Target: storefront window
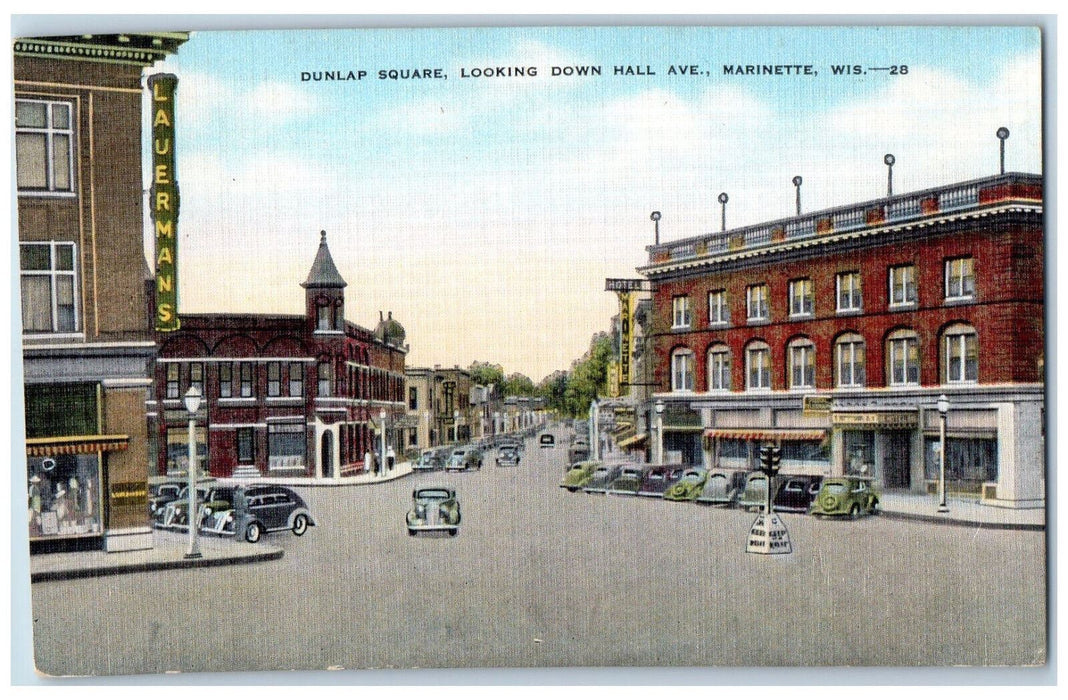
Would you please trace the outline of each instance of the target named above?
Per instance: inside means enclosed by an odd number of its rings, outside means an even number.
[[[811,468],[822,469],[829,467],[830,457],[829,444],[822,441],[785,440],[781,445],[781,461],[791,468]]]
[[[268,424],[268,469],[303,469],[305,465],[306,439],[304,424]]]
[[[849,430],[843,432],[844,464],[846,475],[871,476],[874,469],[875,441],[875,433],[871,431],[857,431]]]
[[[998,480],[997,439],[965,438],[948,437],[946,444],[946,479],[947,487],[957,491],[978,492],[983,482],[994,482]],[[938,437],[927,437],[925,441],[925,478],[929,480],[938,480],[940,471],[940,446]]]
[[[29,457],[27,461],[28,471],[28,508],[29,532],[31,539],[99,535],[102,531],[101,483],[99,458],[95,454],[58,455],[47,457]]]
[[[188,427],[173,426],[168,428],[166,435],[167,443],[167,475],[186,475],[188,466]],[[198,460],[201,474],[207,467],[207,454],[206,433],[203,426],[198,426],[195,431]]]

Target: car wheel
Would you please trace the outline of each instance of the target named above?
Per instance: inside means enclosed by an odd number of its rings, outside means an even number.
[[[245,538],[247,542],[254,543],[258,542],[262,534],[262,529],[259,523],[254,522],[247,525],[245,532]]]
[[[851,517],[855,519],[859,517],[860,513],[860,508],[858,504],[853,504],[850,509],[849,513]]]
[[[448,530],[449,536],[454,537],[458,534],[458,528],[452,528]]]
[[[308,519],[306,515],[302,514],[298,514],[294,519],[292,531],[295,536],[302,536],[307,531],[308,525]]]
[[[411,529],[408,529],[408,534],[413,537],[416,535],[416,531]]]
[[[578,488],[574,487],[568,487],[567,490],[572,493],[573,493],[579,490]]]

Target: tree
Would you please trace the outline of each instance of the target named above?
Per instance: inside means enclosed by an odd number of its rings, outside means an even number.
[[[504,374],[502,365],[487,362],[475,361],[468,368],[474,382],[483,386],[496,385],[502,385],[504,382]]]

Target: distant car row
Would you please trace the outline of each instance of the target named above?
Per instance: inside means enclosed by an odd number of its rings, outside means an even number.
[[[659,497],[669,500],[757,509],[765,507],[768,491],[768,476],[760,471],[722,470],[709,471],[699,467],[673,466],[650,466],[633,463],[604,463],[596,461],[574,463],[559,486],[570,491]],[[773,498],[773,509],[822,515],[845,515],[857,517],[863,514],[874,514],[878,507],[878,495],[867,478],[850,476],[838,477],[825,477],[809,475],[781,475],[774,480],[777,485]]]
[[[302,498],[288,487],[252,484],[236,486],[226,486],[211,482],[202,482],[196,486],[195,502],[197,526],[200,532],[226,536],[240,536],[249,542],[257,542],[264,533],[288,530],[299,537],[316,523]],[[188,508],[188,490],[178,482],[166,482],[156,487],[156,492],[148,502],[154,528],[188,531],[189,525]]]

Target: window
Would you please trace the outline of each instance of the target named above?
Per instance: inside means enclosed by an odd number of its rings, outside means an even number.
[[[725,345],[716,345],[709,349],[707,374],[709,391],[729,391],[731,387],[730,376],[730,351]]]
[[[409,387],[409,410],[418,410],[418,394],[417,387]]]
[[[946,300],[974,299],[975,293],[974,260],[970,257],[950,259],[945,262],[945,296]]]
[[[747,287],[747,317],[748,321],[765,321],[769,319],[768,298],[768,288],[766,284],[761,284]]]
[[[180,398],[179,376],[180,368],[177,363],[171,362],[166,365],[166,398],[171,399],[176,399]]]
[[[240,383],[240,393],[241,397],[253,397],[253,375],[254,365],[250,363],[239,363]]]
[[[863,387],[865,383],[865,345],[862,337],[857,334],[845,334],[835,344],[836,362],[836,373],[835,382],[837,387]]]
[[[690,301],[688,296],[675,296],[673,299],[673,329],[685,328],[689,328],[691,324],[690,307]]]
[[[203,373],[204,367],[202,363],[191,363],[189,368],[190,374],[190,388],[195,388],[201,396],[204,396],[204,380]]]
[[[332,388],[333,370],[332,365],[328,362],[320,362],[318,365],[318,395],[321,397],[330,397],[332,393]]]
[[[233,396],[233,368],[231,363],[223,363],[219,365],[219,396],[222,398],[228,398]]]
[[[911,305],[917,303],[916,271],[914,265],[904,265],[890,268],[889,281],[889,297],[891,306]]]
[[[294,423],[269,423],[267,428],[268,440],[268,469],[303,469],[305,461],[306,441],[306,433],[304,424]]]
[[[729,311],[727,303],[727,295],[725,290],[718,290],[708,293],[709,315],[709,325],[721,325],[729,323]]]
[[[693,352],[688,349],[683,348],[675,350],[672,354],[672,391],[693,391],[694,387],[694,357]]]
[[[320,305],[316,307],[316,331],[326,331],[334,329],[334,310],[332,306],[328,305]]]
[[[846,272],[837,274],[836,281],[836,311],[840,313],[847,312],[862,311],[861,278],[859,272]]]
[[[39,100],[16,100],[16,156],[17,186],[20,193],[73,193],[73,141],[72,108],[71,103]]]
[[[254,462],[254,435],[252,427],[241,427],[236,430],[236,444],[237,458],[239,463],[249,463]]]
[[[944,358],[943,373],[944,381],[948,383],[973,383],[978,381],[978,341],[977,334],[974,328],[965,324],[955,324],[946,330],[944,336]]]
[[[790,379],[790,387],[794,389],[803,388],[815,388],[815,346],[810,340],[801,339],[790,342],[789,347]]]
[[[888,340],[887,355],[887,364],[889,375],[890,386],[919,385],[919,359],[918,338],[915,332],[908,330],[899,330],[891,334]]]
[[[813,288],[812,281],[806,278],[791,281],[789,285],[789,305],[791,317],[810,316],[813,314],[814,303],[813,300]]]
[[[267,390],[268,396],[276,397],[281,395],[281,364],[278,362],[272,362],[267,365],[268,382]]]
[[[765,390],[771,388],[770,369],[770,348],[766,343],[756,342],[749,345],[746,350],[746,389],[751,390]]]
[[[290,363],[289,368],[289,396],[299,397],[303,395],[303,389],[304,377],[303,366],[299,363]]]
[[[20,243],[21,302],[23,333],[46,333],[75,332],[79,329],[75,300],[76,277],[75,270],[75,247],[73,243],[55,242],[40,243]]]

